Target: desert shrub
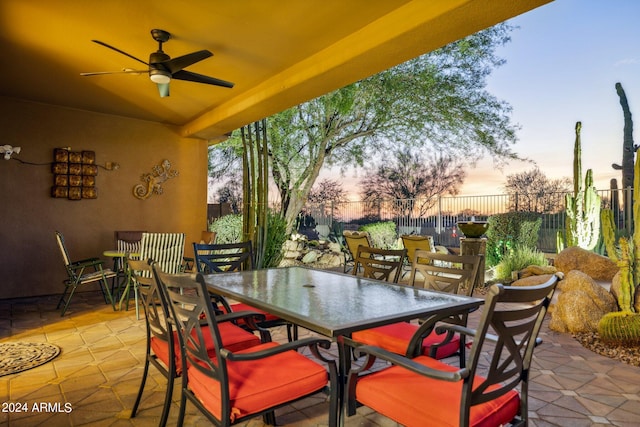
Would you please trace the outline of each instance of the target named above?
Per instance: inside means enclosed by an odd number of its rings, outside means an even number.
[[[385,222],[380,222],[364,225],[359,227],[359,231],[365,231],[370,234],[371,242],[374,247],[385,249],[395,249],[397,245],[397,239],[396,224],[392,221],[387,221]]]
[[[228,214],[217,219],[209,226],[209,230],[216,232],[216,243],[222,244],[233,243],[237,243],[242,241],[243,229],[243,219],[242,214]]]
[[[488,219],[489,227],[487,234],[486,262],[489,267],[498,265],[503,257],[514,250],[516,245],[532,249],[537,248],[538,236],[542,221],[541,217],[538,213],[524,212],[511,212],[507,213],[493,215]]]
[[[281,215],[269,211],[267,224],[268,230],[267,240],[265,246],[265,251],[262,266],[263,268],[276,267],[282,259],[283,255],[282,249],[284,244],[287,239],[286,230],[286,221]],[[216,242],[220,244],[241,242],[243,237],[243,219],[242,214],[230,214],[219,218],[212,223],[209,228],[217,233]],[[254,251],[256,250],[254,241]]]
[[[265,246],[265,250],[262,268],[277,267],[282,259],[283,257],[283,246],[287,239],[286,230],[286,220],[280,214],[269,211],[268,216],[268,223],[267,240]]]
[[[531,265],[547,266],[548,263],[543,253],[537,249],[524,246],[518,244],[510,251],[506,254],[495,268],[495,278],[499,280],[510,280],[512,276],[512,272],[517,272]]]

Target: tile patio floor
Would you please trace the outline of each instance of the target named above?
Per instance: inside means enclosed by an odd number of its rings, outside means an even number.
[[[142,371],[145,345],[143,320],[136,320],[135,311],[113,311],[101,301],[98,293],[86,293],[75,296],[66,317],[61,318],[55,307],[58,297],[46,297],[0,301],[0,342],[12,341],[49,342],[61,347],[61,354],[51,362],[36,368],[16,374],[0,377],[0,397],[2,402],[26,402],[30,407],[35,403],[71,403],[71,413],[0,413],[0,426],[157,426],[166,383],[161,375],[152,367],[138,415],[130,420],[129,413],[137,392]],[[575,427],[588,426],[640,426],[640,369],[596,354],[584,348],[569,335],[552,332],[544,325],[541,334],[544,341],[536,350],[530,384],[530,425],[535,427],[550,426]],[[281,409],[276,413],[279,424],[294,426],[321,426],[327,424],[328,403],[321,397],[315,397]],[[393,426],[397,424],[365,408],[360,408],[357,415],[347,419],[346,426]],[[210,424],[189,404],[185,426],[202,426]],[[175,425],[178,408],[179,390],[175,391],[168,425]],[[263,426],[262,419],[257,417],[241,426]],[[284,339],[283,329],[274,334],[274,339]]]

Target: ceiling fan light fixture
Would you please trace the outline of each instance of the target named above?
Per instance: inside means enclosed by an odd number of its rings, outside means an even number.
[[[171,78],[170,74],[159,70],[155,70],[155,72],[150,72],[150,77],[151,81],[157,84],[166,84],[170,82]]]

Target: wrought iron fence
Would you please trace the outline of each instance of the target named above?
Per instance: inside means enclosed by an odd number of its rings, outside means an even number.
[[[422,199],[400,200],[384,200],[371,203],[361,201],[336,203],[330,202],[312,204],[308,203],[305,208],[305,218],[311,218],[320,237],[327,237],[337,223],[345,230],[357,230],[361,225],[381,221],[392,221],[396,223],[398,234],[428,234],[433,236],[437,244],[450,247],[458,247],[460,235],[455,223],[473,220],[487,220],[490,215],[516,211],[541,213],[542,223],[538,239],[538,249],[547,252],[556,252],[556,232],[565,230],[565,193],[528,194],[505,195],[440,197],[430,200]],[[630,209],[625,209],[630,203],[632,190],[628,188],[614,192],[607,190],[598,191],[602,201],[602,208],[613,208],[614,217],[619,229],[628,231],[632,224]]]

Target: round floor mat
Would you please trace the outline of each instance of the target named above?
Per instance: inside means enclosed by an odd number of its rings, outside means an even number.
[[[0,376],[12,374],[30,369],[41,365],[55,358],[60,352],[60,348],[52,344],[46,343],[8,342],[6,343],[0,343]]]

